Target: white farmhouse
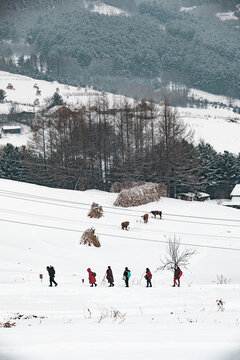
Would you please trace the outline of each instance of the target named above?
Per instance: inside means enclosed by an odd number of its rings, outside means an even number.
[[[237,184],[233,189],[230,195],[231,199],[231,201],[223,203],[225,204],[223,205],[230,207],[238,209],[240,209],[240,184]]]

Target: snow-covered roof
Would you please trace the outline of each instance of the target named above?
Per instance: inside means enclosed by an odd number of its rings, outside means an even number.
[[[17,130],[21,129],[21,126],[4,126],[3,125],[2,130]]]
[[[236,197],[232,199],[233,200],[225,201],[223,202],[222,205],[230,207],[240,207],[240,197]]]
[[[68,106],[67,108],[65,105],[55,105],[55,106],[51,108],[47,111],[44,113],[48,115],[55,114],[58,110],[64,108],[62,109],[66,109],[70,111],[71,111]]]
[[[240,184],[239,184],[235,185],[235,186],[232,191],[230,195],[232,197],[239,196],[240,198]]]
[[[206,198],[211,196],[207,193],[201,192],[199,192],[195,195],[199,198]]]

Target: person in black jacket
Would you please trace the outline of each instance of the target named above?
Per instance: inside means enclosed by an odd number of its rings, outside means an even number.
[[[131,275],[131,273],[129,269],[127,268],[129,267],[125,267],[124,273],[123,274],[123,278],[125,282],[125,287],[129,287],[129,279]]]
[[[48,286],[52,287],[52,283],[54,283],[56,288],[57,284],[58,285],[55,281],[54,279],[55,275],[55,270],[53,266],[51,265],[49,266],[46,267],[46,268],[48,272],[49,275],[50,285]]]
[[[108,281],[109,285],[109,287],[113,287],[114,285],[114,280],[112,270],[110,266],[108,266],[108,268],[106,272],[106,277]]]

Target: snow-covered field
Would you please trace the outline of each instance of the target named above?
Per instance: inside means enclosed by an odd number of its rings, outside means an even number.
[[[14,146],[18,146],[18,147],[23,145],[27,146],[27,143],[30,141],[31,137],[31,129],[29,126],[21,124],[21,133],[19,134],[7,134],[1,133],[0,141],[0,145],[7,145],[5,144],[10,143]]]
[[[13,103],[16,103],[17,108],[17,112],[24,111],[32,111],[34,112],[39,110],[44,106],[46,106],[46,100],[50,99],[57,90],[60,96],[61,95],[65,103],[70,106],[75,107],[87,104],[90,98],[94,99],[95,97],[100,95],[100,91],[94,90],[91,86],[83,87],[79,84],[79,87],[69,86],[65,84],[58,83],[57,81],[51,82],[40,80],[17,74],[13,74],[8,72],[0,71],[0,89],[3,89],[6,93],[6,98],[7,102],[3,103],[0,103],[0,114],[8,113]],[[109,102],[112,103],[113,98],[112,94],[107,93]],[[37,85],[42,95],[37,95],[37,89],[33,86]],[[6,89],[9,83],[13,85],[14,89]],[[39,106],[34,106],[34,102],[37,98],[39,101]],[[118,99],[124,97],[114,95],[114,98]]]
[[[231,105],[230,104],[230,102],[232,106],[236,106],[240,107],[240,99],[232,98],[221,95],[217,95],[208,93],[207,92],[192,88],[189,90],[188,96],[202,101],[207,100],[208,102],[217,103],[221,103],[227,106]]]
[[[208,107],[207,109],[182,108],[178,108],[178,112],[182,121],[186,124],[188,130],[193,131],[193,135],[194,141],[196,145],[202,140],[206,143],[208,143],[212,145],[216,151],[220,152],[224,152],[226,150],[236,154],[240,153],[240,147],[239,143],[240,135],[240,114],[235,114],[231,112],[227,109],[216,109],[212,107]]]
[[[101,14],[101,15],[116,16],[120,15],[129,16],[129,14],[123,10],[117,7],[112,6],[102,3],[98,3],[100,4],[94,4],[94,8],[90,11],[95,12]]]
[[[54,189],[0,179],[1,208],[0,271],[0,323],[8,321],[17,323],[13,328],[0,328],[0,359],[7,360],[87,359],[114,359],[189,360],[236,360],[240,358],[240,277],[239,266],[240,244],[240,211],[213,204],[210,200],[204,203],[192,202],[163,198],[159,202],[129,209],[112,207],[117,194],[91,190],[84,192]],[[180,288],[172,288],[172,274],[168,271],[154,272],[165,252],[167,237],[175,235],[190,248],[195,248],[198,252],[192,259],[188,270],[184,270]],[[91,226],[95,227],[101,243],[101,248],[84,247],[78,243],[82,232]],[[93,201],[103,205],[104,217],[100,219],[90,219],[87,214]],[[156,209],[163,210],[163,220],[150,218],[148,225],[141,222],[141,214]],[[58,287],[49,288],[46,267],[49,263],[55,266]],[[103,279],[108,265],[112,267],[116,286],[110,289]],[[89,288],[86,269],[90,266],[97,274],[97,288]],[[126,265],[130,268],[132,275],[129,288],[123,287],[122,274]],[[153,288],[146,288],[143,276],[147,266],[153,273]],[[126,315],[123,322],[111,317],[115,309]],[[128,232],[120,229],[120,222],[130,220],[130,228]],[[217,275],[223,275],[228,284],[216,284]],[[224,311],[219,311],[216,302],[221,298],[224,303]],[[39,278],[39,274],[43,274],[43,282]]]
[[[233,14],[235,13],[233,12],[227,12],[225,13],[218,13],[215,15],[223,21],[230,20],[239,20],[239,18]]]

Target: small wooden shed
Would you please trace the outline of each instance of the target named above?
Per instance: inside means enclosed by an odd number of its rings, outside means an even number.
[[[2,133],[7,134],[20,134],[21,132],[21,127],[19,126],[3,126],[2,129]]]

